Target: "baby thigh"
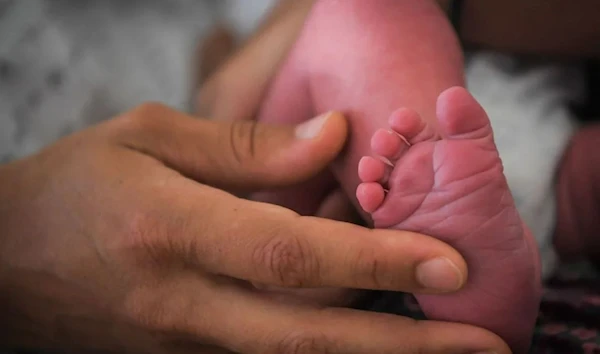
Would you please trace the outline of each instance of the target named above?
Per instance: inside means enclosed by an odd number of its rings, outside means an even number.
[[[280,124],[297,124],[313,118],[315,112],[311,98],[308,90],[307,79],[304,73],[306,67],[297,53],[302,48],[295,48],[276,77],[265,98],[258,115],[258,120],[263,123]],[[328,171],[323,171],[322,173],[303,183],[287,188],[256,193],[252,196],[253,200],[284,206],[302,215],[315,215],[321,203],[334,188],[336,184],[332,174]]]
[[[388,127],[388,119],[395,110],[404,107],[415,109],[433,128],[437,127],[436,110],[436,101],[441,92],[453,86],[464,86],[463,62],[461,49],[452,29],[444,14],[433,1],[425,0],[343,0],[319,0],[313,9],[299,43],[301,54],[307,57],[309,93],[316,113],[334,110],[344,112],[350,121],[351,137],[345,153],[333,166],[334,173],[344,188],[348,196],[353,196],[360,181],[357,174],[357,166],[361,157],[369,154],[371,137],[379,129]]]

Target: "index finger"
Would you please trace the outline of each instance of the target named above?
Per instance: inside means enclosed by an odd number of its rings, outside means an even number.
[[[362,289],[433,293],[455,291],[462,287],[467,277],[466,263],[459,253],[446,244],[433,238],[415,233],[392,230],[372,230],[351,224],[313,217],[304,217],[282,207],[239,199],[222,191],[206,187],[201,197],[189,199],[195,201],[188,205],[191,210],[177,210],[177,206],[171,206],[171,210],[182,215],[196,215],[196,220],[186,223],[182,254],[190,262],[209,272],[273,286],[290,287],[336,287]]]

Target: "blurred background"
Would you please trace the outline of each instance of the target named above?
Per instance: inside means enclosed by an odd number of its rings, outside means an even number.
[[[193,86],[198,75],[195,55],[198,42],[220,23],[225,23],[240,40],[251,32],[275,0],[19,0],[0,0],[0,163],[33,153],[60,137],[126,110],[145,101],[159,101],[184,111],[190,111]]]

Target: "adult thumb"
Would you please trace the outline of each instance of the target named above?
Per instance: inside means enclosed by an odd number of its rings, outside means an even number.
[[[156,158],[169,167],[192,179],[222,189],[240,191],[247,191],[290,186],[305,181],[321,172],[339,155],[345,144],[348,133],[348,124],[343,115],[337,112],[330,112],[307,121],[297,126],[281,124],[265,124],[253,121],[214,121],[197,119],[158,104],[148,104],[128,113],[123,121],[128,122],[127,134],[119,134],[123,145]]]
[[[280,124],[276,125],[250,121],[224,122],[217,123],[217,131],[212,137],[221,136],[215,143],[220,149],[207,149],[205,155],[207,168],[203,173],[203,178],[208,184],[225,189],[250,190],[290,186],[307,180],[322,171],[339,155],[345,144],[348,132],[347,120],[339,113],[330,112],[307,121],[297,126]]]

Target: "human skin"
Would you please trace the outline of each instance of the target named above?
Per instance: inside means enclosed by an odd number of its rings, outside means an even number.
[[[460,22],[460,36],[465,46],[470,47],[497,50],[521,55],[538,56],[557,59],[596,59],[600,57],[600,26],[597,25],[596,14],[600,12],[600,2],[592,0],[585,0],[577,2],[576,6],[569,0],[533,1],[505,0],[507,1],[465,1]],[[555,193],[557,197],[556,228],[553,236],[555,248],[560,258],[565,261],[571,261],[586,258],[597,264],[600,259],[600,245],[598,234],[597,212],[600,208],[597,184],[600,178],[597,167],[597,154],[592,153],[600,136],[600,132],[597,125],[585,126],[573,136],[560,162],[557,167]],[[441,0],[443,6],[448,7],[449,0]]]
[[[358,167],[358,173],[363,183],[357,188],[357,198],[365,211],[371,214],[376,227],[423,232],[434,236],[456,247],[464,256],[472,270],[468,285],[457,293],[438,296],[416,294],[416,298],[428,318],[475,324],[491,330],[505,338],[515,353],[529,352],[541,296],[541,278],[539,254],[535,240],[519,215],[507,183],[498,151],[495,145],[490,121],[483,109],[464,88],[451,88],[441,93],[436,106],[440,129],[438,133],[413,110],[405,107],[393,113],[388,120],[389,128],[379,130],[371,140],[372,154],[386,158],[392,166],[370,155],[363,157]]]
[[[597,1],[585,1],[577,6],[572,6],[572,2],[564,0],[524,2],[513,0],[484,2],[478,1],[466,1],[463,11],[461,24],[461,39],[466,46],[500,50],[520,54],[583,57],[598,56],[598,26],[594,26],[595,21],[594,16],[599,5]],[[588,178],[594,173],[581,173],[582,169],[592,171],[590,163],[576,164],[572,162],[587,160],[593,156],[588,155],[585,140],[580,136],[590,136],[589,131],[576,136],[559,169],[558,196],[564,199],[558,204],[564,209],[583,200],[590,200],[590,193],[582,192],[580,187],[568,182],[574,179]],[[228,87],[235,78],[247,79],[248,75],[238,75],[242,70],[259,71],[261,52],[269,53],[274,49],[273,42],[259,31],[254,42],[246,46],[212,77],[211,85],[203,87],[209,91],[215,86]],[[557,239],[558,251],[567,258],[579,257],[585,253],[589,253],[592,249],[582,252],[581,243],[573,242],[572,236],[581,223],[595,225],[585,220],[578,222],[569,217],[573,214],[559,211],[559,224],[557,234],[568,235]],[[254,84],[253,80],[247,80],[245,84],[238,81],[238,90],[221,90],[218,96],[224,103],[225,98],[243,94],[244,88]],[[277,31],[281,38],[287,37],[288,43],[295,41],[298,31],[290,27],[280,26]],[[263,77],[271,78],[276,67],[262,69]],[[211,96],[211,102],[219,112],[221,104],[212,100],[215,96]],[[447,10],[449,1],[440,0],[442,7]],[[238,119],[253,119],[253,115],[240,115]],[[571,197],[576,193],[582,194],[587,198]],[[280,13],[279,18],[285,20],[285,15]],[[286,6],[286,1],[281,1],[282,7]],[[577,215],[588,215],[589,211]],[[288,21],[298,26],[298,22]]]
[[[389,134],[376,135],[380,129],[389,129],[388,119],[395,110],[406,107],[420,116],[415,122],[422,122],[431,139],[448,134],[440,126],[449,112],[461,112],[451,114],[452,125],[475,125],[480,128],[487,122],[487,144],[478,155],[479,144],[467,141],[454,145],[441,142],[433,153],[434,144],[427,145],[415,159],[407,159],[400,169],[413,174],[402,181],[401,186],[389,186],[363,192],[362,202],[372,205],[383,203],[384,188],[391,189],[385,204],[372,218],[375,226],[430,233],[459,248],[476,275],[469,284],[469,288],[455,297],[415,295],[428,318],[474,324],[491,330],[505,338],[516,353],[525,353],[529,348],[540,299],[539,257],[533,240],[519,216],[504,177],[487,117],[483,111],[459,86],[464,85],[460,47],[442,11],[434,2],[420,1],[375,0],[367,2],[360,0],[319,0],[313,7],[298,41],[274,81],[258,116],[258,121],[282,124],[296,124],[317,113],[337,110],[347,113],[350,125],[350,139],[339,159],[332,164],[333,175],[326,174],[297,186],[252,195],[254,199],[286,206],[303,215],[312,215],[338,180],[347,195],[353,195],[361,181],[357,172],[361,158],[371,153],[372,144],[382,143]],[[456,93],[442,105],[437,104],[439,95],[452,87],[457,87]],[[487,193],[473,193],[489,180],[493,181]],[[479,172],[494,164],[493,178]],[[410,124],[410,116],[400,115],[403,119],[399,124]],[[423,166],[428,155],[434,162]],[[449,222],[456,219],[464,220],[459,223]]]
[[[255,118],[272,83],[272,80],[284,61],[289,49],[293,47],[294,41],[301,31],[303,24],[315,1],[310,0],[289,1],[285,0],[280,2],[261,27],[240,50],[236,55],[231,58],[215,73],[208,80],[201,88],[198,103],[198,114],[208,114],[218,120],[227,119],[246,120]],[[335,208],[347,210],[355,191],[341,191],[338,187],[320,194],[328,205],[327,200],[333,197],[338,199]],[[332,294],[322,294],[317,297],[331,299],[332,304],[340,300],[335,300],[338,290]],[[313,213],[321,208],[323,200],[319,200],[306,214]],[[441,12],[436,8],[428,8],[437,15],[438,20],[443,20]],[[441,28],[451,35],[452,31],[446,22],[441,22],[447,27]],[[233,100],[240,103],[240,105],[225,104],[227,100]],[[351,217],[353,222],[360,222],[360,217]],[[449,42],[456,44],[456,39],[452,37]],[[435,94],[430,97],[431,102],[435,102]],[[340,296],[344,299],[348,297],[347,293]],[[352,210],[358,206],[355,202]],[[316,185],[313,181],[308,185]],[[331,180],[326,183],[331,186]],[[357,174],[352,170],[351,175]]]
[[[594,0],[579,1],[575,7],[571,0],[538,0],[525,2],[518,0],[494,1],[471,1],[464,1],[459,34],[464,46],[537,56],[576,57],[598,57],[600,29],[596,24],[596,14],[600,9],[600,3]],[[315,0],[280,0],[262,25],[251,38],[240,50],[222,65],[215,66],[215,72],[205,74],[210,78],[200,89],[197,108],[200,113],[212,112],[214,118],[253,119],[265,90],[299,34],[304,22]],[[450,0],[436,0],[443,10],[449,10]],[[232,100],[239,101],[241,105],[233,108],[227,103]],[[233,114],[225,114],[228,110],[234,110]]]
[[[196,114],[218,120],[250,120],[254,119],[269,86],[273,78],[292,47],[315,0],[280,0],[257,30],[232,57],[218,65],[211,66],[216,71],[202,73],[208,78],[200,85],[196,104]],[[199,47],[206,47],[202,42]],[[200,58],[209,54],[205,53]]]
[[[239,199],[226,191],[242,194],[258,188],[283,186],[311,176],[329,163],[343,146],[348,124],[336,113],[311,128],[273,127],[248,122],[218,123],[196,119],[157,104],[146,104],[107,122],[67,137],[37,154],[0,167],[0,319],[0,342],[4,348],[57,350],[63,352],[96,351],[122,353],[193,353],[199,352],[280,353],[307,350],[316,353],[361,353],[386,352],[459,353],[492,350],[502,354],[509,352],[495,334],[465,325],[414,321],[403,318],[335,308],[287,304],[265,297],[248,286],[250,282],[292,287],[350,287],[424,292],[418,265],[430,259],[446,258],[456,265],[457,287],[466,276],[465,262],[458,253],[440,241],[413,233],[369,230],[353,225],[311,217],[306,219],[282,208]],[[436,332],[435,341],[426,334]]]
[[[319,0],[313,7],[298,41],[275,79],[258,115],[259,121],[294,124],[303,121],[315,112],[340,110],[346,113],[350,121],[351,137],[343,155],[331,165],[335,179],[327,173],[296,188],[254,196],[260,200],[285,205],[304,215],[311,215],[318,208],[320,201],[338,181],[355,206],[360,207],[353,196],[360,181],[355,169],[360,159],[370,148],[370,138],[378,129],[386,127],[387,119],[391,112],[401,107],[410,107],[418,112],[436,128],[435,102],[442,91],[450,87],[464,85],[462,54],[458,41],[442,10],[432,1],[411,0],[405,1],[382,0],[365,2],[359,0],[341,1]],[[369,216],[362,214],[367,221]]]

